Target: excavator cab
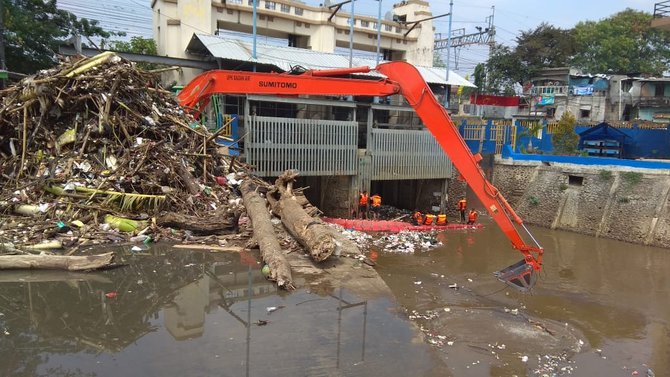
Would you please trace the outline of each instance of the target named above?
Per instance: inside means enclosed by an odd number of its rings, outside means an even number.
[[[537,280],[537,272],[533,265],[524,259],[494,273],[497,279],[512,287],[517,289],[525,293],[529,292],[533,287]]]

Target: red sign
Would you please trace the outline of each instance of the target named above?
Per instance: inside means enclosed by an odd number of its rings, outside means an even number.
[[[503,106],[518,107],[520,102],[519,97],[515,96],[506,96],[484,95],[479,94],[477,95],[471,94],[470,99],[470,104],[482,105]]]

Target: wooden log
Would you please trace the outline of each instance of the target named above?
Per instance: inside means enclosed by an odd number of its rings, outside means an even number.
[[[86,256],[71,256],[49,255],[14,255],[0,256],[0,270],[7,269],[59,269],[73,271],[93,270],[111,266],[114,255],[113,251],[105,254]]]
[[[351,257],[357,257],[364,254],[362,252],[356,243],[345,236],[332,227],[328,226],[330,232],[334,239],[339,250],[335,254]]]
[[[84,272],[77,272],[50,270],[33,271],[7,270],[0,273],[0,284],[5,283],[24,283],[28,282],[33,283],[58,282],[66,282],[71,283],[85,281],[106,284],[111,284],[112,280],[101,274],[92,274]]]
[[[201,250],[213,252],[221,252],[240,253],[245,251],[245,248],[238,246],[224,246],[204,244],[179,244],[171,246],[176,249],[197,250]]]
[[[312,259],[318,263],[326,259],[336,251],[337,245],[328,226],[319,219],[311,217],[303,208],[301,204],[302,199],[298,200],[292,191],[292,185],[297,175],[296,171],[287,171],[279,177],[276,181],[274,190],[279,194],[279,199],[275,203],[273,211],[280,215],[282,222],[291,235],[302,245],[307,249]],[[275,191],[269,194],[274,195]]]
[[[256,187],[249,179],[245,179],[240,187],[247,213],[252,222],[254,238],[258,244],[261,253],[261,257],[270,268],[270,279],[277,282],[278,286],[288,289],[294,289],[292,279],[291,268],[277,239],[266,202],[256,191]]]
[[[222,213],[213,211],[211,215],[205,218],[186,215],[178,213],[167,213],[157,218],[156,222],[159,227],[170,227],[185,230],[189,230],[197,234],[206,235],[232,233],[237,231],[238,227],[238,215],[231,213]]]

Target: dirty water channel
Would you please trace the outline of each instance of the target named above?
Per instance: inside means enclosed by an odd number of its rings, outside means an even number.
[[[670,250],[648,247],[578,234],[533,227],[531,231],[545,248],[544,269],[532,294],[523,294],[504,286],[493,277],[491,272],[516,262],[522,256],[512,249],[504,235],[490,222],[485,229],[447,232],[437,235],[443,245],[425,253],[404,254],[381,253],[376,268],[389,286],[406,312],[423,330],[429,343],[434,344],[453,376],[632,376],[670,376]]]
[[[398,311],[392,296],[360,298],[346,290],[328,286],[314,286],[308,281],[295,279],[301,288],[291,292],[280,291],[261,274],[261,267],[251,253],[211,253],[173,249],[166,245],[152,245],[145,250],[131,253],[131,246],[115,247],[128,266],[89,274],[54,271],[17,272],[1,271],[0,279],[0,376],[346,376],[410,375],[421,376],[440,376],[448,372],[431,346],[423,341],[415,326]]]
[[[154,245],[141,252],[130,252],[130,246],[117,247],[128,266],[92,274],[53,272],[1,272],[0,283],[0,376],[493,376],[615,376],[646,375],[648,367],[658,376],[670,375],[670,301],[670,251],[540,228],[531,229],[546,249],[544,270],[532,295],[521,294],[495,280],[491,273],[520,259],[494,224],[486,223],[485,229],[450,231],[436,235],[444,245],[426,252],[396,253],[380,250],[376,268],[395,296],[361,297],[337,287],[312,285],[307,279],[298,281],[301,288],[288,294],[264,279],[253,253],[229,254],[174,250],[165,245]]]

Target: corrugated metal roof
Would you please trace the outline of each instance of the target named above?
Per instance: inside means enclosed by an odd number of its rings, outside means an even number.
[[[279,46],[257,43],[256,47],[257,63],[272,65],[284,71],[290,71],[293,66],[300,66],[309,69],[349,68],[349,57],[331,53],[327,53],[292,47]],[[200,43],[213,56],[217,58],[238,61],[252,61],[252,44],[241,40],[196,33],[187,47],[188,50],[196,49]],[[446,70],[438,68],[416,66],[425,81],[432,84],[446,84]],[[475,87],[472,83],[450,70],[449,85]],[[376,63],[374,60],[353,57],[352,66],[367,66],[374,67]],[[374,71],[365,75],[382,76]]]

